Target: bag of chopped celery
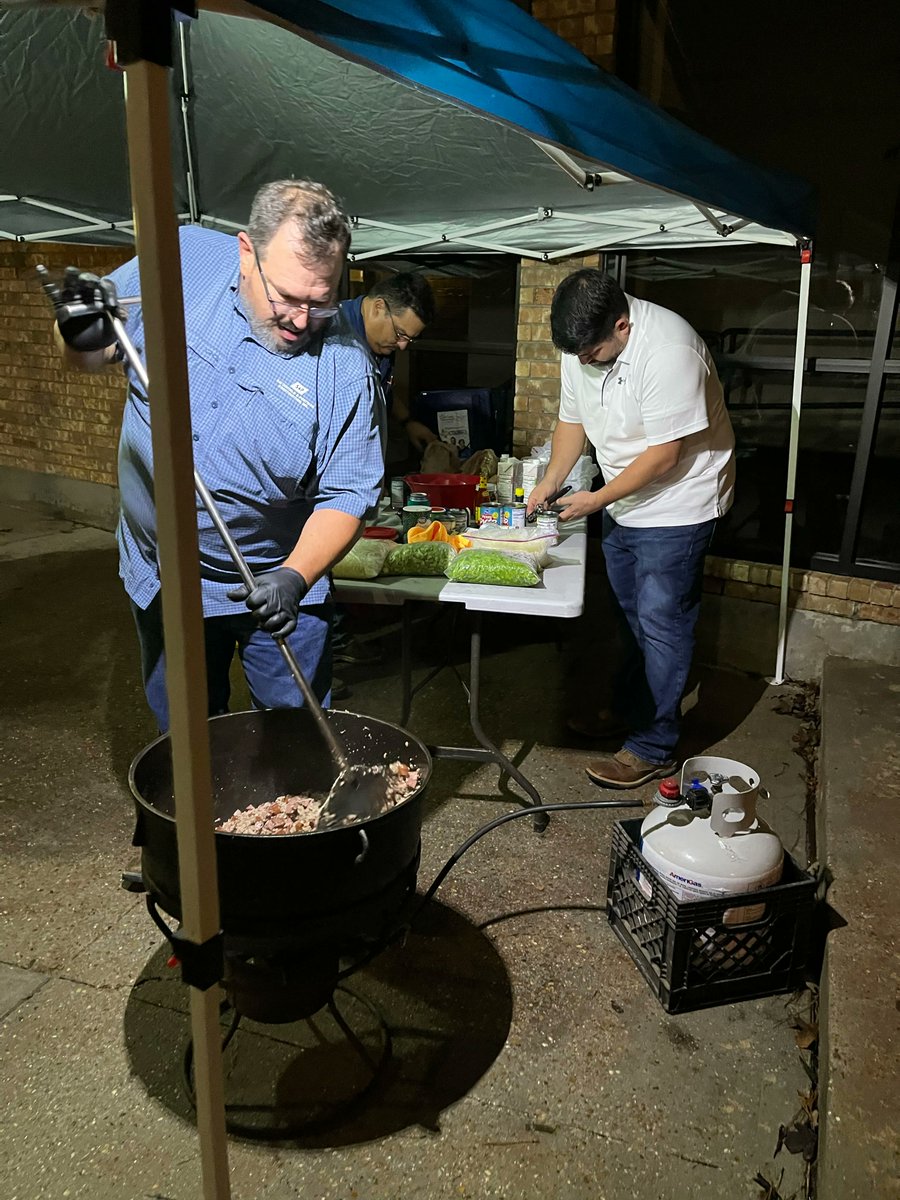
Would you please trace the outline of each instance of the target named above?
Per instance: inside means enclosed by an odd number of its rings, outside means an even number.
[[[479,549],[473,547],[459,552],[447,568],[445,574],[452,582],[516,586],[536,586],[540,581],[540,571],[532,556],[515,554],[504,551]]]
[[[392,547],[384,564],[382,574],[387,575],[436,576],[444,574],[449,564],[456,554],[449,542],[423,541],[417,543]]]
[[[332,567],[333,578],[363,580],[375,578],[381,573],[384,563],[395,543],[361,537],[341,560]]]

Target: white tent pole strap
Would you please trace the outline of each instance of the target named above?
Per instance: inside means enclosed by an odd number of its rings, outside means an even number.
[[[219,908],[210,761],[205,658],[193,472],[191,428],[178,230],[174,209],[169,123],[159,118],[169,110],[168,69],[141,60],[126,68],[126,109],[131,185],[138,245],[147,370],[153,386],[151,427],[171,732],[171,746],[183,929],[187,938],[198,946],[219,934]],[[205,1200],[227,1200],[230,1193],[226,1138],[218,986],[202,990],[190,987],[195,1067],[197,1116]]]
[[[81,233],[85,233],[114,228],[107,223],[97,223],[85,226],[74,226],[66,228],[47,230],[43,230],[37,233],[19,235],[20,240],[24,242],[41,241],[49,240]]]
[[[532,143],[545,154],[571,179],[580,187],[592,190],[594,185],[592,178],[585,169],[581,167],[564,151],[557,147],[532,138]]]
[[[23,196],[18,198],[20,202],[29,206],[71,217],[85,223],[96,224],[96,217],[90,215],[82,212],[35,199],[27,196]]]
[[[785,525],[778,624],[776,664],[773,682],[778,685],[784,681],[785,669],[791,545],[796,474],[807,332],[812,253],[811,244],[801,248],[801,263],[797,330],[794,363],[785,505]]]

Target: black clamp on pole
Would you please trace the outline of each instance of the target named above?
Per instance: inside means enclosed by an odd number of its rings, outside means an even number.
[[[169,4],[156,0],[106,0],[106,36],[116,46],[116,64],[121,68],[140,61],[147,61],[170,69],[173,64],[172,29],[174,16],[196,19],[198,14],[197,3],[192,0],[170,0]]]
[[[181,965],[181,973],[183,982],[202,991],[206,991],[222,979],[224,972],[224,936],[221,930],[206,941],[198,944],[190,940],[182,930],[173,930],[169,935],[173,950]]]

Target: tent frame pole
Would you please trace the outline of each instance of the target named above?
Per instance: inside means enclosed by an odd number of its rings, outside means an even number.
[[[782,684],[785,679],[785,671],[790,572],[790,564],[796,477],[808,319],[809,298],[813,252],[811,241],[805,239],[800,242],[800,276],[797,331],[794,362],[787,477],[785,495],[785,524],[778,623],[776,661],[773,684]]]
[[[184,940],[198,949],[213,946],[220,933],[208,723],[208,708],[190,416],[178,226],[174,209],[169,120],[168,68],[140,58],[125,67],[127,135],[146,340],[146,363],[152,387],[152,443],[169,706],[180,886]],[[195,1068],[197,1117],[204,1200],[227,1200],[231,1196],[227,1151],[218,985],[191,983],[190,992]]]

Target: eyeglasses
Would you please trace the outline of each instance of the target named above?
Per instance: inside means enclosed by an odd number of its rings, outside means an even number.
[[[305,312],[309,320],[322,320],[334,317],[340,310],[335,306],[315,306],[308,303],[297,303],[280,299],[274,299],[270,292],[268,282],[263,272],[258,253],[254,246],[253,250],[256,264],[267,300],[276,315]]]
[[[412,336],[408,335],[398,328],[393,318],[392,311],[385,300],[385,308],[388,314],[397,343],[404,342],[408,345],[414,343],[420,335]]]

